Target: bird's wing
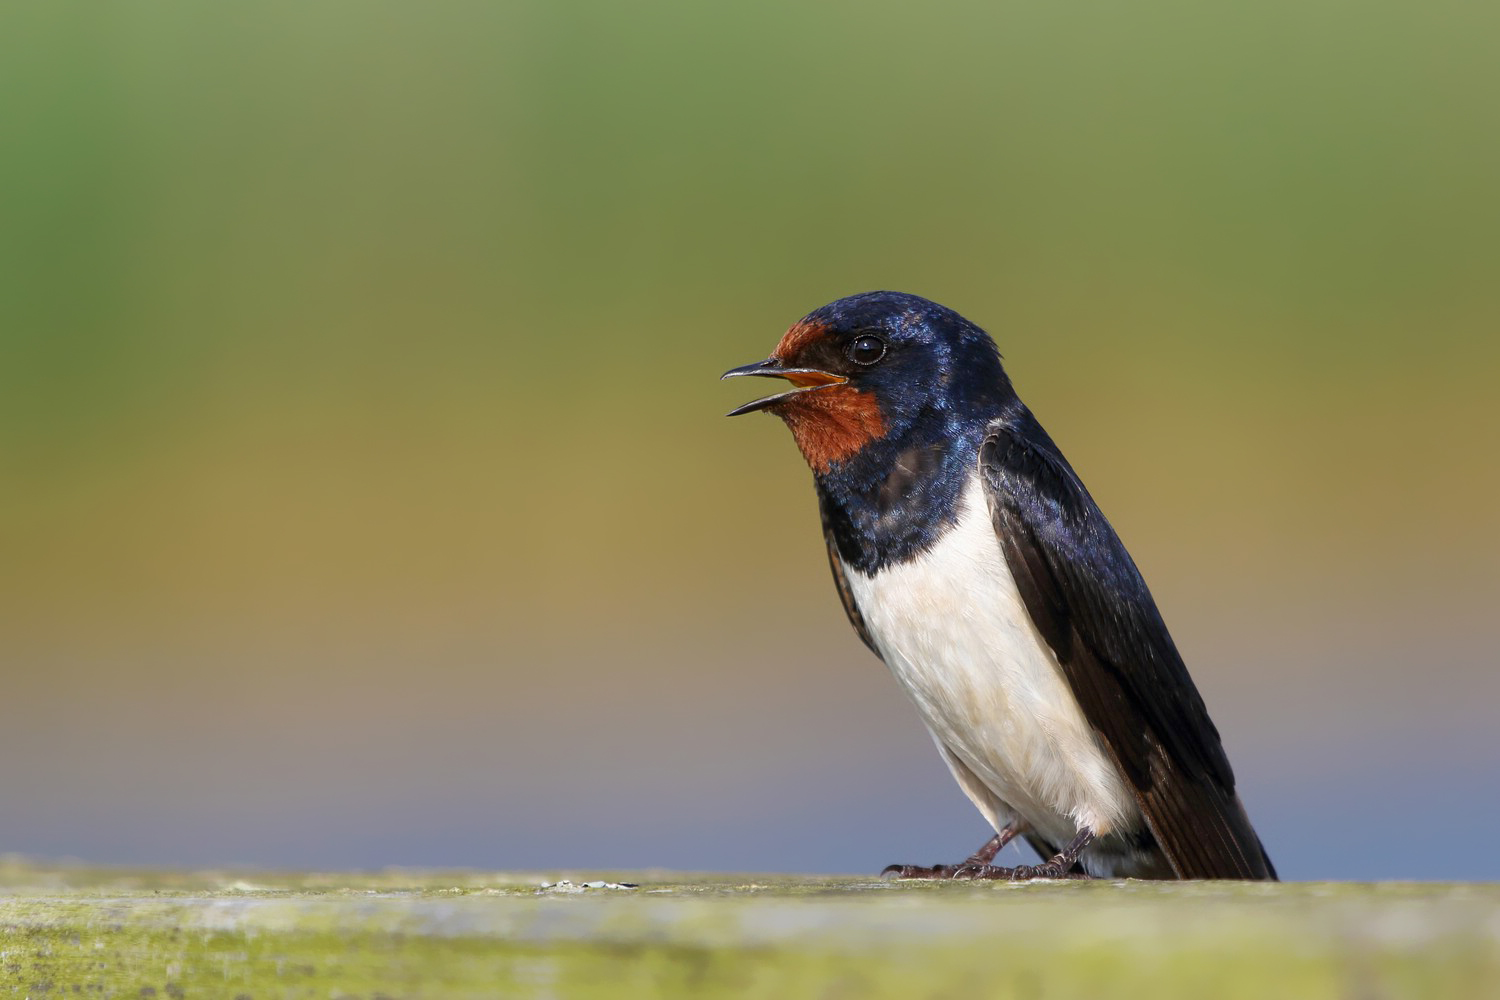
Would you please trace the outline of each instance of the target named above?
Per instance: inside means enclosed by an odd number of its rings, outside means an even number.
[[[1084,714],[1129,783],[1155,839],[1179,878],[1275,879],[1275,872],[1235,793],[1233,775],[1218,734],[1136,566],[1082,483],[1029,413],[992,424],[979,454],[979,467],[999,542],[1030,616],[1054,653]]]
[[[820,497],[820,514],[824,531],[830,566],[841,602],[852,626],[865,645],[878,657],[883,658],[877,648],[860,611],[856,604],[840,559],[825,501]]]

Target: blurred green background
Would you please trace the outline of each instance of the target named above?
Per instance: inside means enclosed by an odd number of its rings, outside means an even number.
[[[1207,7],[1159,0],[1142,4],[638,3],[115,5],[7,4],[0,14],[0,700],[0,851],[152,864],[595,866],[861,871],[962,857],[986,836],[887,675],[847,628],[828,578],[808,473],[779,422],[720,416],[750,395],[717,374],[766,354],[786,325],[827,300],[875,287],[916,291],[956,308],[996,335],[1018,388],[1078,468],[1142,566],[1226,738],[1251,812],[1286,877],[1500,878],[1500,859],[1477,846],[1498,821],[1495,652],[1500,331],[1500,7],[1303,0]]]

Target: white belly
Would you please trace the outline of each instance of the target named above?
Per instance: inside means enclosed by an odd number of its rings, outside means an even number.
[[[961,499],[959,521],[930,551],[909,562],[866,575],[844,565],[854,599],[888,667],[916,705],[936,741],[967,768],[984,788],[964,790],[997,829],[1017,817],[1060,848],[1085,826],[1102,836],[1137,828],[1142,820],[1134,799],[1085,720],[1055,658],[1031,621],[1000,549],[983,492],[976,475]]]

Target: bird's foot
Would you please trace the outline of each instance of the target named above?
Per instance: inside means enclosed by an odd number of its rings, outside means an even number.
[[[883,869],[881,876],[899,879],[916,879],[937,880],[968,877],[959,873],[977,867],[989,867],[989,863],[995,856],[1018,832],[1016,825],[1009,825],[999,832],[965,861],[951,865],[922,866],[894,864]]]
[[[895,879],[1027,881],[1041,879],[1090,879],[1094,877],[1080,871],[1067,869],[1056,863],[1009,867],[995,866],[985,863],[965,863],[949,865],[922,866],[908,865],[891,865],[882,871],[882,876]]]
[[[959,864],[934,866],[892,865],[882,870],[882,876],[898,879],[939,879],[1024,881],[1044,879],[1093,879],[1077,865],[1078,856],[1095,839],[1092,831],[1085,829],[1061,852],[1049,861],[1041,864],[1010,867],[995,866],[989,863],[1001,847],[1015,835],[1015,827],[1008,827],[972,856]]]
[[[981,880],[1023,881],[1053,879],[1085,880],[1095,878],[1086,873],[1055,862],[1050,862],[1036,865],[1023,865],[1012,867],[981,866],[962,869],[960,874],[954,877]]]

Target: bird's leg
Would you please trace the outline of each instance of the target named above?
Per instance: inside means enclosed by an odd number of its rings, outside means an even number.
[[[1088,879],[1093,877],[1073,870],[1081,853],[1096,839],[1094,832],[1085,828],[1060,852],[1050,860],[1040,865],[1024,865],[1013,868],[995,867],[987,864],[960,868],[952,877],[991,880],[1023,881],[1033,879]]]
[[[900,879],[944,879],[962,876],[957,873],[970,868],[989,868],[989,864],[1001,849],[1022,831],[1019,823],[1010,823],[964,861],[954,865],[940,865],[928,867],[909,865],[889,865],[881,872],[882,876]]]

